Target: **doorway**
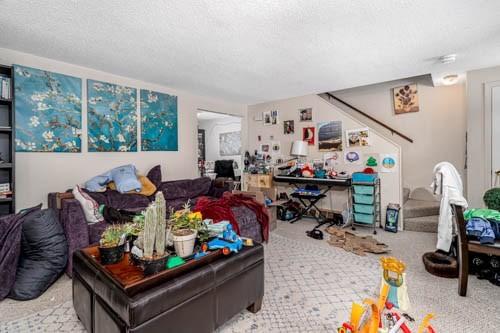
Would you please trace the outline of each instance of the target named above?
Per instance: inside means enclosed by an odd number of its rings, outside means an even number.
[[[216,169],[216,165],[232,165],[232,170],[229,169],[224,171],[217,170],[220,177],[229,177],[238,180],[241,175],[242,165],[242,144],[241,135],[242,117],[204,110],[199,110],[197,114],[198,128],[198,168],[200,176],[208,176],[212,178],[217,177]],[[226,161],[224,162],[216,162],[218,161]]]

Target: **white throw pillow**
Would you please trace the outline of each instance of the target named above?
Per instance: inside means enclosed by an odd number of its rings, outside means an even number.
[[[82,207],[87,222],[91,224],[103,221],[104,219],[102,215],[99,211],[99,204],[92,198],[88,194],[81,190],[80,186],[76,185],[72,192],[76,200],[78,200]]]

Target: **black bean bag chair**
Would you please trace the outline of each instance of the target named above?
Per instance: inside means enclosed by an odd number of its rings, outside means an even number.
[[[57,219],[56,214],[52,209],[45,209],[29,215],[22,223],[21,250],[21,254],[16,273],[16,279],[8,297],[17,300],[28,300],[36,298],[42,294],[63,272],[67,263],[68,247],[63,229]]]
[[[426,271],[433,275],[440,277],[449,278],[458,278],[458,266],[456,258],[447,255],[443,253],[437,252],[426,252],[422,257],[422,258]]]
[[[22,225],[25,219],[31,214],[41,209],[41,203],[40,205],[29,209],[26,209],[16,214],[11,214],[0,217],[0,301],[9,295],[11,289],[15,282],[16,272],[21,250],[21,245]]]

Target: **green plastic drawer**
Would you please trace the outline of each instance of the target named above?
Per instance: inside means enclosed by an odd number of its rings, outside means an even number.
[[[366,214],[354,213],[354,220],[356,223],[373,224],[374,222],[374,215],[372,214]]]
[[[358,204],[354,204],[354,210],[356,213],[369,214],[373,214],[374,212],[374,205],[368,205]]]
[[[354,203],[361,204],[366,204],[368,205],[373,204],[374,200],[374,196],[372,195],[365,195],[359,194],[355,194],[353,195],[354,199]]]
[[[353,185],[355,195],[356,194],[373,195],[374,193],[374,186],[358,185]]]

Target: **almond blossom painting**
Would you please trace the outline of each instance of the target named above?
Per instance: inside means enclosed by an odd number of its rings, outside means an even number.
[[[133,152],[137,151],[137,103],[136,99],[137,93],[136,89],[119,85],[91,80],[87,80],[88,138],[88,152]]]
[[[177,96],[141,89],[141,151],[178,151],[178,126],[177,103]]]
[[[82,92],[82,84],[81,79],[65,75],[28,67],[14,65],[15,111],[16,122],[15,135],[16,152],[81,152],[82,104],[81,100]]]

